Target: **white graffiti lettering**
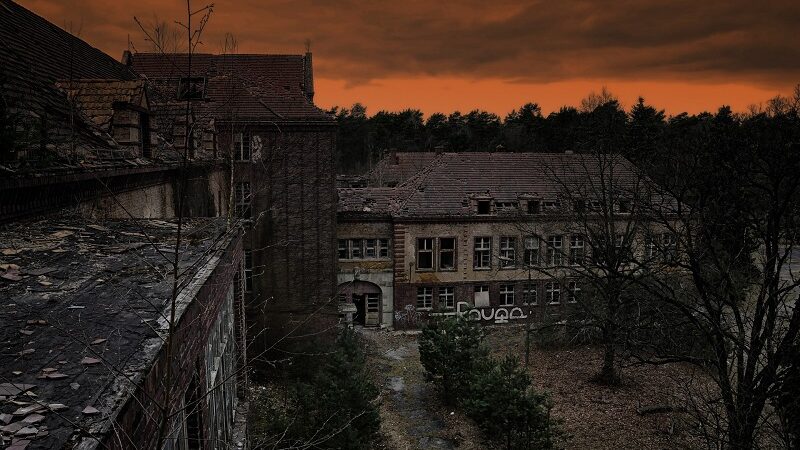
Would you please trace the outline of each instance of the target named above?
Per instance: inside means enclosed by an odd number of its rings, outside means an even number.
[[[456,314],[460,316],[465,317],[470,320],[474,320],[478,321],[482,320],[489,321],[494,320],[494,323],[499,324],[507,323],[511,320],[520,320],[528,318],[528,315],[519,307],[508,308],[504,307],[494,308],[473,308],[466,302],[457,302]]]

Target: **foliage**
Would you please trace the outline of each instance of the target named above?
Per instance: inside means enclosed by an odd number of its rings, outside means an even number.
[[[280,393],[262,390],[252,402],[250,433],[254,448],[368,449],[380,427],[379,414],[375,403],[378,393],[367,372],[361,343],[352,331],[344,330],[329,354],[314,357],[315,365],[304,365],[308,369],[302,378],[297,378],[280,386]]]
[[[420,340],[420,359],[428,377],[436,382],[437,386],[441,389],[445,401],[449,404],[456,404],[468,390],[470,381],[463,375],[473,372],[473,366],[488,357],[488,351],[482,344],[485,335],[482,328],[478,327],[466,320],[460,318],[456,320],[441,320],[423,328]]]
[[[459,317],[434,321],[425,327],[420,338],[420,358],[429,378],[436,383],[448,403],[457,404],[491,438],[496,439],[509,449],[542,449],[553,448],[558,434],[557,427],[550,416],[550,405],[546,395],[535,392],[531,387],[531,380],[516,358],[508,357],[499,362],[489,357],[483,344],[484,335],[482,327]]]

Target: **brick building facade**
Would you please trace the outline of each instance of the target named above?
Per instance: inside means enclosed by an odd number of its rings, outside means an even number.
[[[653,241],[645,220],[630,211],[631,195],[637,195],[639,177],[631,164],[615,154],[604,158],[600,163],[585,155],[526,153],[422,153],[417,161],[412,153],[390,156],[379,164],[381,175],[366,174],[372,187],[339,187],[338,238],[338,276],[341,310],[365,326],[415,327],[432,315],[467,314],[486,323],[506,323],[527,320],[559,320],[574,307],[585,289],[578,273],[585,276],[591,251],[587,233],[605,220],[635,256],[669,247],[669,236],[658,232],[659,242]],[[603,201],[595,190],[601,179],[619,181]]]

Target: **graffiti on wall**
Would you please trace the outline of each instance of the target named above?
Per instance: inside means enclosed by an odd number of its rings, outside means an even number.
[[[471,308],[467,302],[457,302],[456,314],[460,316],[464,316],[468,319],[478,321],[482,320],[487,321],[494,321],[495,324],[503,324],[513,320],[519,320],[528,318],[528,315],[519,307],[508,307],[486,308]]]

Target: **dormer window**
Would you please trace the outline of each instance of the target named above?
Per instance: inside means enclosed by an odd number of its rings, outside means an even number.
[[[541,204],[539,200],[528,200],[527,204],[528,214],[537,214],[541,213]]]
[[[586,207],[586,203],[585,200],[581,199],[576,199],[578,200],[574,200],[573,205],[574,212],[578,213],[582,213],[584,212]]]
[[[477,203],[477,214],[482,215],[487,215],[491,214],[491,201],[489,200],[478,200]]]
[[[620,200],[617,205],[618,212],[622,214],[627,214],[631,212],[631,206],[630,201],[626,200]]]
[[[542,209],[545,211],[554,211],[560,209],[561,206],[560,201],[556,200],[547,200],[542,202]]]
[[[184,77],[179,80],[178,91],[178,100],[203,100],[205,97],[206,79],[203,77]]]

